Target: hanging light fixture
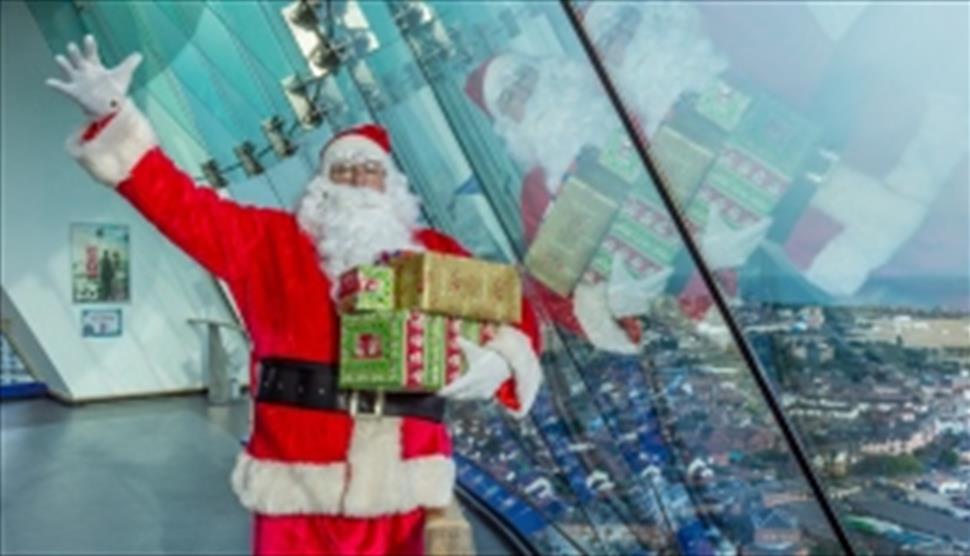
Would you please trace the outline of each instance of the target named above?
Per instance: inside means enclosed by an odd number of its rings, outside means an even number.
[[[282,79],[282,86],[285,94],[296,116],[297,120],[306,129],[312,129],[318,127],[322,122],[323,116],[319,108],[314,101],[309,95],[307,89],[308,82],[304,80],[300,75],[295,74]]]
[[[308,68],[314,76],[321,77],[332,74],[339,67],[340,59],[337,45],[332,43],[333,37],[328,36],[322,28],[317,9],[321,4],[320,0],[298,0],[281,9],[281,15],[297,46],[308,62]]]
[[[255,149],[252,143],[248,141],[245,141],[234,148],[234,151],[247,176],[255,176],[263,173],[264,169],[255,153]]]
[[[276,115],[263,121],[261,125],[263,131],[276,155],[280,158],[285,158],[291,155],[296,151],[296,147],[292,143],[283,131],[283,118]]]
[[[214,159],[209,159],[202,163],[201,168],[206,181],[212,187],[216,189],[221,189],[227,187],[228,183]]]
[[[315,30],[320,23],[315,10],[321,5],[321,0],[299,0],[290,5],[290,10],[287,14],[287,20],[294,25],[306,30],[311,31]]]

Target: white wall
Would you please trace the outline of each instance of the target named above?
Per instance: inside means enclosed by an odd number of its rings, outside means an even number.
[[[44,85],[45,78],[58,75],[60,69],[24,3],[19,1],[2,3],[2,108],[2,169],[0,187],[0,284],[45,353],[49,364],[37,364],[42,379],[66,396],[77,399],[174,391],[201,386],[202,333],[185,322],[188,317],[199,317],[232,320],[211,278],[142,219],[122,198],[91,180],[64,152],[64,138],[83,121],[77,107]],[[125,327],[120,339],[87,339],[80,337],[80,311],[83,306],[71,302],[69,227],[72,222],[116,223],[129,225],[131,257],[131,302],[107,307],[121,307]]]

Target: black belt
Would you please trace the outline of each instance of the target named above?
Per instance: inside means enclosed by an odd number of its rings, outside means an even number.
[[[258,402],[288,405],[305,408],[346,412],[356,416],[365,414],[370,415],[407,416],[442,422],[444,417],[445,399],[434,394],[414,393],[382,393],[366,391],[342,391],[337,388],[338,378],[336,365],[280,358],[268,358],[260,361],[259,382],[256,398]]]

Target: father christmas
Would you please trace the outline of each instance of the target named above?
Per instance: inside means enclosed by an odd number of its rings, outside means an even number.
[[[48,80],[48,84],[79,103],[91,123],[69,139],[68,150],[94,178],[115,189],[174,243],[229,286],[251,337],[254,403],[252,435],[232,474],[232,486],[243,505],[254,513],[253,553],[258,554],[422,554],[426,511],[450,504],[455,478],[451,441],[442,420],[445,399],[496,398],[518,417],[527,414],[541,382],[537,323],[525,302],[519,326],[502,326],[486,346],[463,345],[469,364],[468,372],[437,395],[387,395],[380,419],[366,413],[374,410],[374,399],[361,393],[352,404],[350,395],[336,389],[339,318],[332,297],[337,276],[354,266],[375,261],[383,252],[405,250],[468,254],[452,237],[416,226],[420,205],[392,160],[386,131],[370,124],[340,132],[323,148],[319,172],[311,178],[294,214],[277,210],[242,206],[220,197],[211,188],[197,187],[159,148],[150,124],[126,94],[141,57],[136,52],[112,70],[102,66],[93,37],[87,36],[82,50],[72,43],[57,59],[69,80]]]

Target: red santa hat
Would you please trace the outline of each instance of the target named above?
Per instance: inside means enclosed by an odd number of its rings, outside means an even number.
[[[468,97],[480,107],[489,117],[494,118],[500,113],[498,109],[498,100],[503,90],[514,81],[516,71],[525,61],[522,57],[509,53],[492,56],[481,63],[466,79],[465,91]]]
[[[369,123],[350,128],[342,131],[335,135],[324,147],[321,152],[321,169],[324,173],[328,173],[331,164],[336,160],[348,158],[360,158],[377,160],[389,168],[391,148],[389,136],[386,130],[381,126]]]

